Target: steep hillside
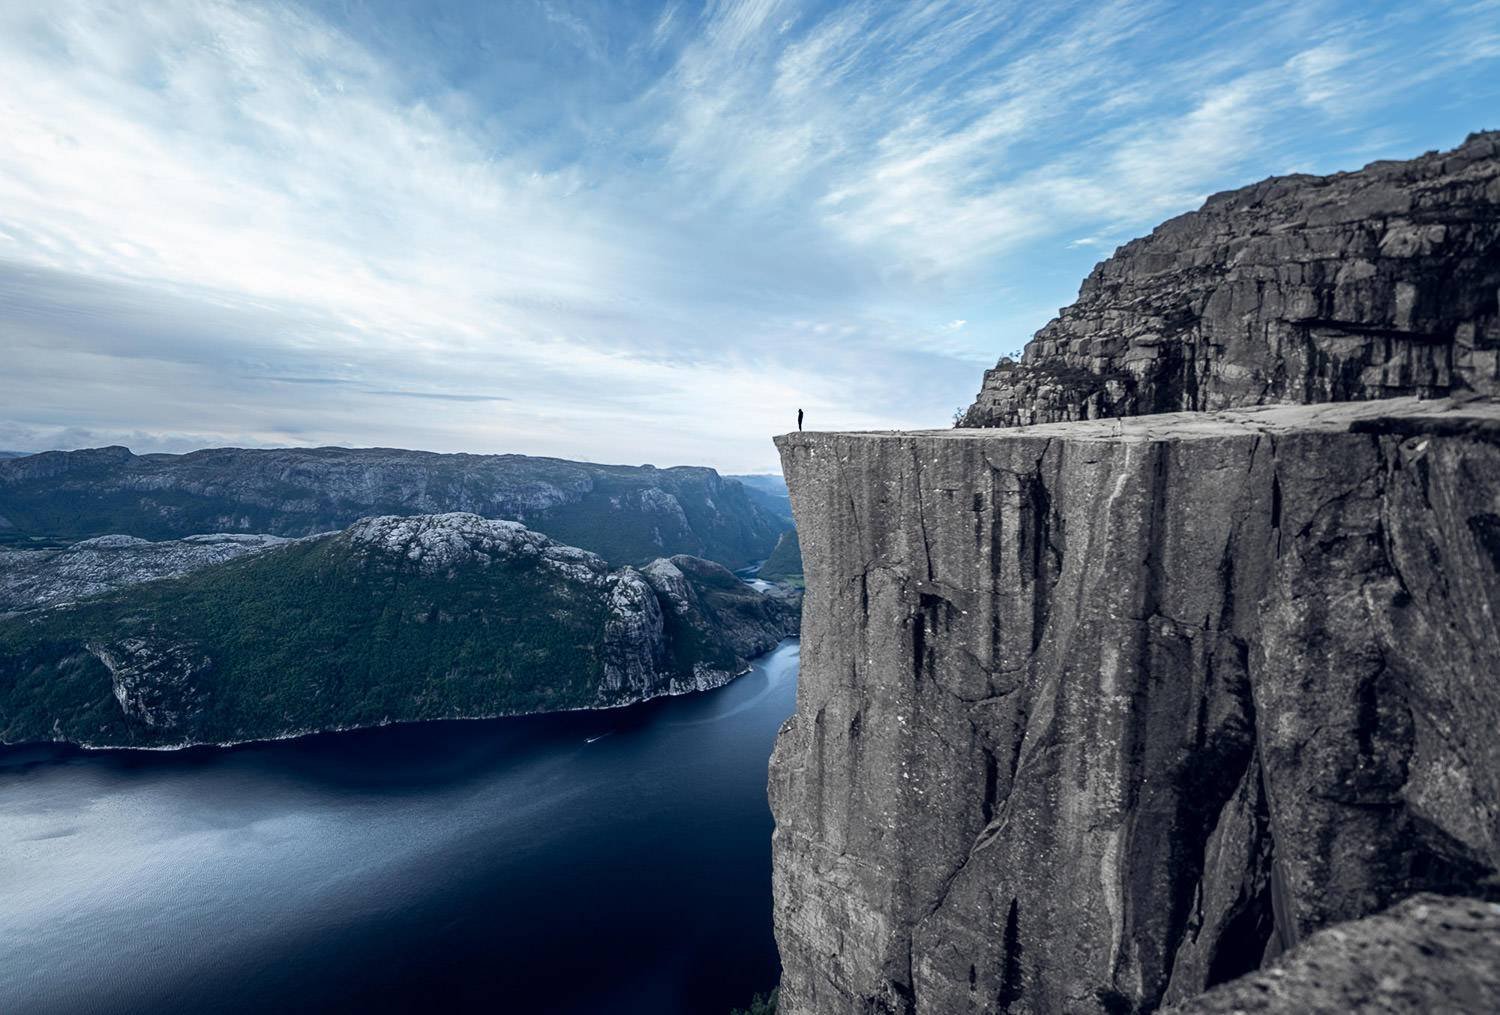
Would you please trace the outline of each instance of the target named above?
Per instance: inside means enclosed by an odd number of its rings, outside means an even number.
[[[999,426],[1283,402],[1320,402],[1500,390],[1500,132],[1474,134],[1458,149],[1325,177],[1283,176],[1211,197],[1202,209],[1163,223],[1150,236],[1128,242],[1084,280],[1078,299],[1028,342],[1019,364],[1006,359],[989,372],[962,426]]]
[[[753,502],[744,487],[706,468],[599,465],[513,455],[449,455],[386,449],[216,449],[181,455],[134,455],[124,447],[54,452],[0,462],[0,539],[19,544],[33,534],[71,541],[111,533],[160,540],[213,531],[301,536],[343,528],[359,518],[379,514],[416,514],[461,511],[519,521],[562,542],[592,550],[615,564],[641,564],[660,556],[686,552],[737,568],[764,558],[788,523]]]
[[[0,742],[64,739],[86,744],[144,746],[237,741],[397,721],[493,715],[613,705],[722,684],[743,668],[747,659],[797,631],[794,605],[753,592],[716,564],[679,557],[671,563],[683,587],[658,594],[659,580],[630,568],[613,570],[599,557],[506,522],[465,514],[364,519],[341,533],[289,542],[178,577],[132,585],[80,603],[0,619]]]
[[[784,479],[778,475],[760,474],[756,475],[741,475],[725,477],[739,481],[746,489],[752,500],[773,514],[790,522],[792,517],[789,494]]]
[[[757,576],[765,580],[774,582],[778,581],[799,580],[803,578],[803,566],[799,540],[795,529],[782,534],[770,556],[757,572]]]

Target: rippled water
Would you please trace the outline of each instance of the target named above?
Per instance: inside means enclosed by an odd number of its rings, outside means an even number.
[[[720,691],[604,712],[406,726],[239,747],[166,753],[88,752],[49,746],[0,749],[0,1013],[411,1010],[473,1005],[493,1012],[722,1013],[775,984],[778,968],[770,924],[769,813],[765,796],[766,766],[776,730],[794,706],[798,645],[793,640]]]

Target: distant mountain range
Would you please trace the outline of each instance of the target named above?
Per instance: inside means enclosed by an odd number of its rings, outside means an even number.
[[[559,541],[595,552],[614,565],[641,564],[662,556],[691,553],[736,569],[766,558],[790,523],[783,484],[760,476],[744,484],[705,468],[601,465],[518,455],[441,454],[391,449],[213,449],[184,454],[135,455],[122,446],[64,452],[54,451],[0,461],[0,543],[25,546],[48,540],[55,545],[116,533],[158,541],[205,533],[250,533],[297,537],[344,528],[364,516],[464,512],[520,522]]]
[[[746,488],[751,500],[785,521],[791,522],[793,518],[787,486],[781,475],[755,474],[753,475],[738,475],[726,477],[738,481]]]
[[[618,704],[724,684],[757,656],[798,631],[800,596],[790,591],[757,592],[716,563],[682,555],[659,558],[641,568],[613,568],[596,554],[555,542],[514,522],[453,514],[367,518],[338,533],[297,539],[209,537],[155,544],[127,538],[98,539],[66,550],[1,552],[0,610],[22,610],[0,619],[0,742],[64,739],[88,745],[151,746],[234,742],[411,720],[487,716]]]
[[[757,572],[757,577],[773,582],[789,582],[800,583],[803,578],[803,565],[797,531],[789,530],[782,534],[771,554]]]

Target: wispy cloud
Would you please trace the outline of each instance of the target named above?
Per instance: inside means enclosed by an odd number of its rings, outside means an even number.
[[[148,5],[65,0],[0,6],[0,341],[0,439],[102,439],[399,444],[763,468],[774,460],[766,438],[805,407],[816,426],[938,425],[973,390],[982,364],[1016,345],[1072,292],[1092,256],[1215,190],[1283,170],[1346,168],[1348,158],[1397,155],[1456,141],[1495,105],[1496,5],[1435,0],[1418,20],[1406,6],[1275,0],[1232,12],[1155,0],[1039,4],[942,1],[811,6],[784,0],[671,5],[640,19],[616,7],[553,0],[375,26],[339,7],[176,0]]]

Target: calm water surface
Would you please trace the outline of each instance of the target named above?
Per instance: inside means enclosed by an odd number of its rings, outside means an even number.
[[[482,1009],[502,1012],[722,1014],[776,983],[778,966],[771,930],[767,762],[776,731],[794,705],[799,646],[791,640],[725,689],[606,712],[405,726],[238,747],[165,753],[87,752],[53,746],[0,748],[0,1013],[65,1013]]]

